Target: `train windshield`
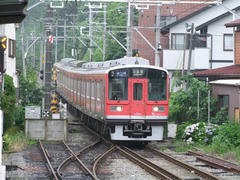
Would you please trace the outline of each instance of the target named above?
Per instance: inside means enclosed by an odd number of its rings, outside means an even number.
[[[155,69],[141,68],[124,68],[126,69],[121,69],[113,70],[109,72],[109,90],[108,97],[109,95],[109,100],[128,100],[128,79],[131,78],[137,79],[140,78],[144,78],[148,79],[148,100],[151,101],[162,101],[167,99],[167,73],[164,71],[159,70]]]
[[[149,69],[148,72],[148,100],[153,101],[159,101],[166,100],[167,96],[167,74],[166,72],[153,69]]]

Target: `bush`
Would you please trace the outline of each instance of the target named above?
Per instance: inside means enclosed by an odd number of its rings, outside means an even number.
[[[200,121],[206,122],[208,118],[208,92],[212,88],[207,84],[203,82],[199,81],[191,75],[187,75],[187,76],[178,77],[180,78],[176,81],[176,85],[184,88],[182,88],[176,92],[172,93],[171,94],[169,101],[169,119],[176,122],[176,123],[180,124],[185,122],[188,121],[192,123],[196,123]],[[216,105],[216,101],[212,96],[210,102],[211,109],[211,116],[215,116],[216,112],[217,112]],[[197,120],[198,104],[198,91],[200,95],[199,104],[199,120]]]
[[[18,151],[22,150],[25,146],[37,143],[34,140],[26,138],[24,135],[23,131],[14,132],[18,129],[16,128],[12,128],[7,131],[10,133],[5,133],[5,135],[3,137],[3,147],[4,151]],[[15,134],[12,134],[13,133]]]
[[[4,74],[4,90],[1,94],[1,107],[4,113],[4,131],[5,131],[12,126],[15,119],[16,105],[16,91],[13,82],[13,78],[6,74]]]
[[[184,134],[184,132],[187,126],[188,126],[192,123],[189,122],[187,122],[183,124],[177,126],[176,137],[178,139],[182,139]]]
[[[225,147],[236,147],[240,146],[240,124],[228,123],[226,124],[225,124],[220,127],[218,135],[213,139],[213,143],[220,146],[225,145],[227,146]]]
[[[222,124],[228,122],[229,118],[228,120],[228,111],[226,107],[224,107],[219,110],[221,111],[219,111],[215,114],[217,115],[211,118],[211,122],[215,124]]]
[[[206,144],[210,144],[212,141],[213,137],[217,135],[218,131],[218,127],[215,125],[207,125],[206,123],[202,122],[194,124],[193,124],[186,127],[184,132],[183,135],[184,142],[185,140],[188,144],[195,143]]]

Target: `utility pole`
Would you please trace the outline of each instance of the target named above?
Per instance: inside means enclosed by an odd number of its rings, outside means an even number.
[[[57,45],[58,47],[58,20],[56,20],[55,31],[55,62],[57,62],[57,58],[58,58],[57,56],[58,52],[57,54],[58,49]]]
[[[194,23],[192,23],[191,27],[190,42],[189,54],[188,59],[188,69],[187,74],[190,74],[191,70],[191,60],[193,45],[193,37],[194,27]]]
[[[89,32],[90,44],[90,48],[89,46],[90,50],[89,48],[90,52],[90,62],[92,62],[93,54],[93,48],[92,50],[93,46],[93,29],[92,25],[93,19],[93,15],[91,3],[89,3]]]
[[[43,35],[41,38],[40,45],[40,49],[41,47],[40,52],[40,62],[39,60],[40,66],[40,70],[43,70],[43,58],[44,48],[44,44]]]
[[[160,53],[161,49],[160,40],[160,12],[161,6],[159,3],[157,6],[156,24],[156,43],[155,58],[155,66],[159,67],[160,65]]]
[[[130,0],[128,2],[128,12],[127,27],[127,55],[128,57],[132,57],[132,29],[133,13],[133,7],[131,7]]]
[[[185,59],[186,49],[187,37],[185,33],[184,40],[184,45],[183,58],[182,71],[182,77],[184,75],[185,65]]]
[[[46,24],[50,27],[46,27],[46,38],[47,36],[46,45],[46,54],[45,63],[44,80],[45,89],[44,100],[44,109],[45,111],[49,111],[50,110],[51,94],[51,81],[52,63],[52,42],[50,42],[48,38],[52,35],[52,27],[53,15],[53,11],[51,7],[49,6],[47,10],[46,19],[47,19]]]
[[[24,23],[22,23],[21,32],[22,35],[21,39],[22,47],[22,59],[23,71],[23,75],[25,79],[26,77],[26,68],[25,59],[24,44]]]
[[[35,45],[35,42],[33,46],[33,53],[34,55],[33,56],[34,58],[33,58],[33,66],[35,68],[37,63],[36,63],[36,45]],[[36,33],[36,27],[34,23],[34,31],[33,34],[35,36]],[[32,39],[33,39],[33,38]],[[33,40],[34,41],[34,40]]]
[[[104,27],[103,42],[103,61],[107,60],[106,59],[106,56],[105,58],[106,54],[106,29],[107,21],[106,23],[107,13],[106,4],[105,2],[103,6],[104,8]]]
[[[64,45],[63,49],[64,47],[63,54],[63,58],[67,57],[66,56],[66,51],[65,53],[66,49],[66,19],[64,19]]]

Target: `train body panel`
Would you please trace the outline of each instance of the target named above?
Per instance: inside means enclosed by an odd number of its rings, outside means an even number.
[[[80,64],[73,60],[64,60],[53,65],[57,72],[57,91],[60,95],[77,109],[109,129],[108,131],[112,140],[146,141],[159,140],[163,139],[163,128],[167,123],[168,116],[169,78],[168,72],[162,68],[148,65],[146,60],[139,58],[123,58],[121,59],[98,63],[81,63],[81,67],[69,65],[72,63],[75,64]]]

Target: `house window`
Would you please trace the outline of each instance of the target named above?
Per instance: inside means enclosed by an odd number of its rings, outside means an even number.
[[[233,40],[233,35],[231,34],[224,34],[223,41],[223,50],[226,51],[232,51],[233,49],[234,42],[233,44],[234,41]]]
[[[177,49],[181,50],[184,49],[184,41],[185,43],[184,36],[185,38],[186,34],[174,34],[174,32],[171,36],[171,48],[173,49]]]
[[[197,48],[195,47],[200,48],[206,48],[207,46],[207,35],[203,34],[194,34],[193,37],[193,48]]]
[[[228,109],[229,107],[229,95],[219,95],[219,99],[218,97],[219,101],[219,109],[224,108],[224,107]]]
[[[8,42],[8,56],[14,58],[16,55],[16,41],[11,39],[9,39]]]

